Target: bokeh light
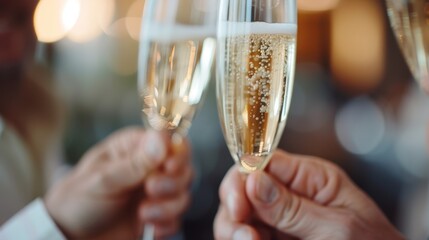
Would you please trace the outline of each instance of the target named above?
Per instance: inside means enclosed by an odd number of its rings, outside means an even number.
[[[109,25],[112,20],[114,13],[114,4],[113,0],[81,0],[81,9],[79,19],[75,25],[67,35],[69,39],[75,42],[87,42],[92,40],[96,38],[102,34],[102,27]]]
[[[331,49],[331,61],[332,71],[335,77],[336,83],[345,90],[353,92],[367,92],[372,90],[379,85],[383,77],[385,64],[385,36],[383,16],[383,12],[376,1],[370,0],[348,0],[341,2],[332,14]]]
[[[79,16],[80,10],[81,5],[79,0],[67,0],[65,4],[63,9],[62,18],[62,23],[66,30],[69,30],[73,28],[77,21]]]
[[[127,19],[128,18],[124,17],[113,21],[113,22],[109,27],[105,33],[111,37],[113,37],[121,39],[125,39],[129,38],[130,34],[128,33],[127,26]]]
[[[132,39],[137,40],[139,40],[141,24],[141,18],[143,14],[144,2],[144,0],[136,0],[130,7],[127,14],[126,20],[126,26],[128,33]]]
[[[57,41],[61,39],[73,28],[77,21],[80,13],[81,5],[79,0],[41,0],[38,4],[35,11],[34,18],[34,25],[36,34],[39,41],[48,43]]]
[[[354,100],[345,105],[339,112],[336,118],[335,125],[336,133],[341,144],[345,149],[354,154],[362,154],[360,155],[368,154],[375,150],[378,145],[382,142],[386,129],[385,119],[379,107],[374,102],[367,98],[363,97]]]
[[[97,19],[99,24],[101,28],[106,33],[112,23],[113,19],[115,15],[115,10],[116,12],[117,5],[115,0],[104,0],[99,2],[102,6],[102,11],[98,13],[98,15]]]

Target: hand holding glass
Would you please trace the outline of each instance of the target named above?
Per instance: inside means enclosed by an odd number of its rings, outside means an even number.
[[[159,131],[166,131],[171,135],[173,142],[181,139],[186,136],[196,111],[202,100],[210,79],[215,52],[216,42],[215,38],[217,9],[216,1],[186,0],[146,0],[141,33],[138,72],[138,87],[143,106],[142,115],[145,125]],[[145,227],[145,235],[148,236],[149,228]]]
[[[240,164],[242,171],[247,173],[264,168],[268,163],[274,150],[277,146],[284,129],[291,99],[294,78],[296,47],[297,15],[296,0],[221,0],[218,25],[217,76],[217,93],[219,113],[227,145],[235,161]]]

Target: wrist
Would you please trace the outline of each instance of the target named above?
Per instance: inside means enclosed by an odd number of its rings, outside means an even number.
[[[65,237],[67,239],[73,239],[71,232],[68,229],[61,218],[57,207],[55,203],[48,194],[48,196],[43,199],[43,203],[45,207],[47,212],[56,226],[61,232]]]

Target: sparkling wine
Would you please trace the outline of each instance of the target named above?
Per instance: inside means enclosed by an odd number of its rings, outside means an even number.
[[[387,0],[388,16],[389,14],[390,21],[407,62],[416,80],[420,81],[428,86],[429,86],[429,0]]]
[[[289,109],[292,92],[295,67],[296,43],[296,24],[274,24],[255,22],[253,23],[242,23],[229,26],[224,33],[225,36],[219,44],[219,49],[221,58],[217,73],[220,80],[217,86],[220,117],[226,141],[234,160],[240,164],[244,172],[249,172],[264,168],[271,156],[273,151],[277,146],[285,126],[287,115]]]
[[[143,118],[146,124],[157,130],[167,130],[173,133],[177,133],[181,136],[186,135],[196,111],[203,97],[211,76],[211,72],[214,61],[216,44],[213,34],[204,28],[198,27],[173,26],[169,29],[161,28],[145,35],[147,44],[142,44],[143,49],[140,58],[140,66],[141,70],[139,78],[139,86],[141,98],[143,102]]]

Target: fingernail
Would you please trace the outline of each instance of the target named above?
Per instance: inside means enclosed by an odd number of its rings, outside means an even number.
[[[148,131],[146,136],[147,140],[144,149],[146,156],[155,161],[160,161],[165,157],[166,153],[166,149],[164,141],[162,139],[159,134],[153,131]]]
[[[252,239],[252,236],[248,229],[244,227],[242,227],[240,228],[234,232],[233,236],[233,240],[248,240]]]
[[[143,210],[142,217],[146,220],[152,220],[159,219],[162,215],[162,210],[156,207],[152,207],[150,208],[146,208]]]
[[[267,204],[273,203],[277,198],[279,195],[279,191],[275,184],[269,176],[264,173],[260,173],[259,177],[257,180],[256,194],[256,198],[260,201]]]

